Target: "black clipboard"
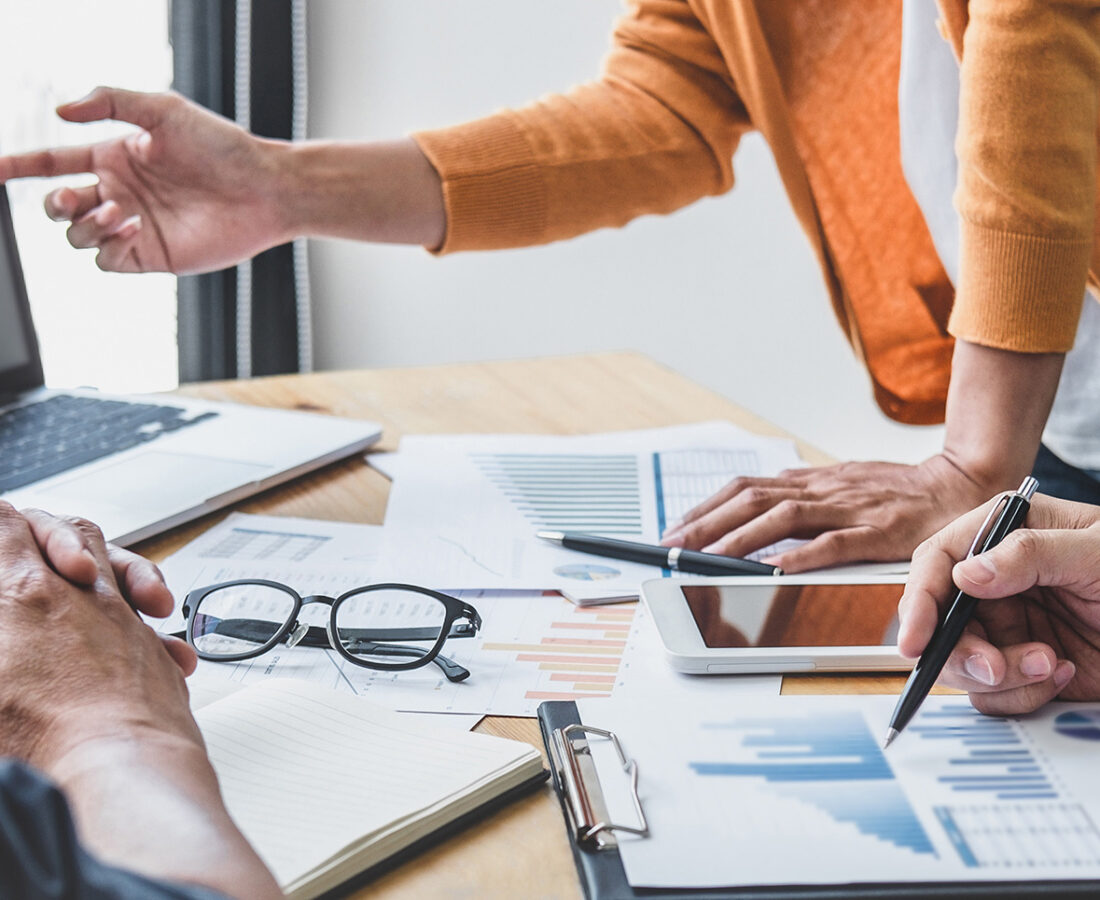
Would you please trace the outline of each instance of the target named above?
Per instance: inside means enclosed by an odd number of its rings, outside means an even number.
[[[599,784],[585,743],[589,734],[607,736],[611,733],[582,722],[575,702],[549,701],[539,704],[538,721],[551,766],[551,776],[561,806],[576,867],[587,900],[775,900],[848,900],[852,898],[885,898],[889,900],[921,900],[932,897],[966,900],[1048,900],[1052,898],[1100,898],[1100,880],[1006,882],[863,883],[838,885],[740,886],[698,889],[632,888],[628,881],[613,834],[617,830],[635,830],[644,820],[619,826],[607,821]],[[637,769],[632,772],[624,759],[624,769],[636,784]]]

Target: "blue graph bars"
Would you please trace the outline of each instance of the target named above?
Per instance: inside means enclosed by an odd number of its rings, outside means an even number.
[[[740,741],[741,748],[754,750],[752,762],[690,762],[691,768],[699,775],[766,779],[778,793],[811,804],[825,811],[837,821],[854,825],[860,832],[917,853],[934,854],[934,848],[895,778],[882,752],[860,714],[853,712],[802,718],[756,718],[707,726],[745,732]]]
[[[952,791],[962,794],[992,795],[996,800],[1053,800],[1059,797],[1058,790],[1031,751],[1023,742],[1012,723],[1006,720],[987,717],[974,710],[969,704],[960,703],[945,706],[939,710],[925,712],[909,730],[925,741],[941,742],[953,773],[939,776],[937,780]]]
[[[641,537],[644,533],[638,458],[631,454],[600,454],[474,453],[472,460],[533,526],[562,531],[578,531],[625,537]]]

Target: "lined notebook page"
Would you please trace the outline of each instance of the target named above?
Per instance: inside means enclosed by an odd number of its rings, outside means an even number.
[[[303,682],[276,679],[250,687],[202,709],[196,714],[230,814],[283,886],[297,880],[352,844],[483,782],[537,752],[527,745],[486,735],[463,733],[404,717],[356,697],[328,691]]]

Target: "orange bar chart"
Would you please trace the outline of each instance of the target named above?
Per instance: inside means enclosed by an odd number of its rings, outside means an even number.
[[[567,700],[609,696],[613,691],[635,613],[635,604],[614,607],[577,607],[563,599],[560,610],[546,626],[542,635],[534,641],[528,640],[523,642],[485,641],[481,650],[508,653],[516,664],[529,664],[537,676],[532,682],[537,682],[523,694],[528,701]]]

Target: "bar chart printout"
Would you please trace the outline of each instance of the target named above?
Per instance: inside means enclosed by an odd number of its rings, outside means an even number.
[[[711,887],[744,885],[1100,879],[1100,779],[1096,779],[1094,750],[1100,735],[1100,714],[1055,711],[1020,720],[983,717],[958,697],[933,697],[886,754],[878,744],[895,697],[785,697],[739,699],[724,714],[709,703],[684,703],[656,717],[613,700],[607,705],[580,703],[582,721],[615,731],[639,765],[641,795],[653,834],[649,839],[622,838],[619,847],[628,879],[636,887]],[[615,784],[616,758],[606,747],[592,748],[602,784]]]

